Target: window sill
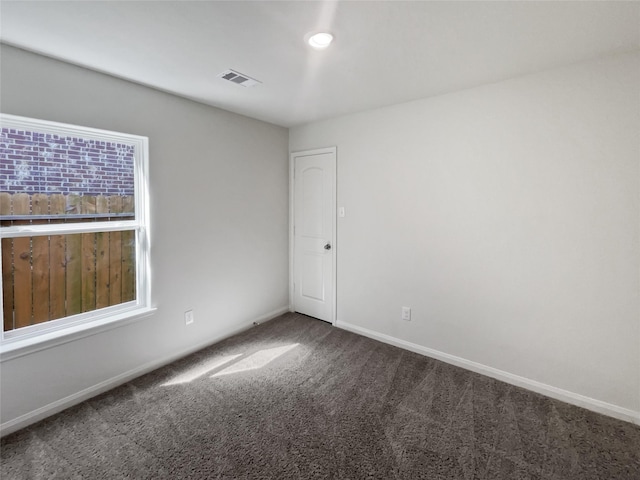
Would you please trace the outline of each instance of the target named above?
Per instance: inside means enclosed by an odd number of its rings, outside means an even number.
[[[87,322],[61,329],[22,339],[18,338],[6,341],[0,346],[0,363],[54,347],[116,328],[130,324],[152,315],[158,309],[154,307],[143,307],[129,310]]]

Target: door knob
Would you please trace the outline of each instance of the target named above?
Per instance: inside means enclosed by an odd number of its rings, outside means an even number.
[[[330,250],[332,248],[330,243],[327,243],[324,247],[325,250]]]

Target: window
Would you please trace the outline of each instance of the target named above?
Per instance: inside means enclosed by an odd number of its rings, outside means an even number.
[[[0,243],[2,279],[3,347],[27,339],[33,344],[55,331],[60,336],[134,316],[150,309],[148,196],[147,191],[148,139],[144,137],[0,114]]]

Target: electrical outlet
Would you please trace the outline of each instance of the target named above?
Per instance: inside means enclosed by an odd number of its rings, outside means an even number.
[[[411,308],[409,307],[402,307],[402,320],[409,321],[411,321]]]
[[[185,321],[185,325],[189,325],[193,323],[194,321],[194,314],[193,310],[188,310],[187,312],[186,310],[184,315]]]

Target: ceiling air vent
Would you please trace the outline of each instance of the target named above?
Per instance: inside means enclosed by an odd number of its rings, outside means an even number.
[[[246,75],[230,69],[219,74],[218,77],[224,79],[241,86],[247,87],[251,87],[260,84],[261,82],[250,77]]]

